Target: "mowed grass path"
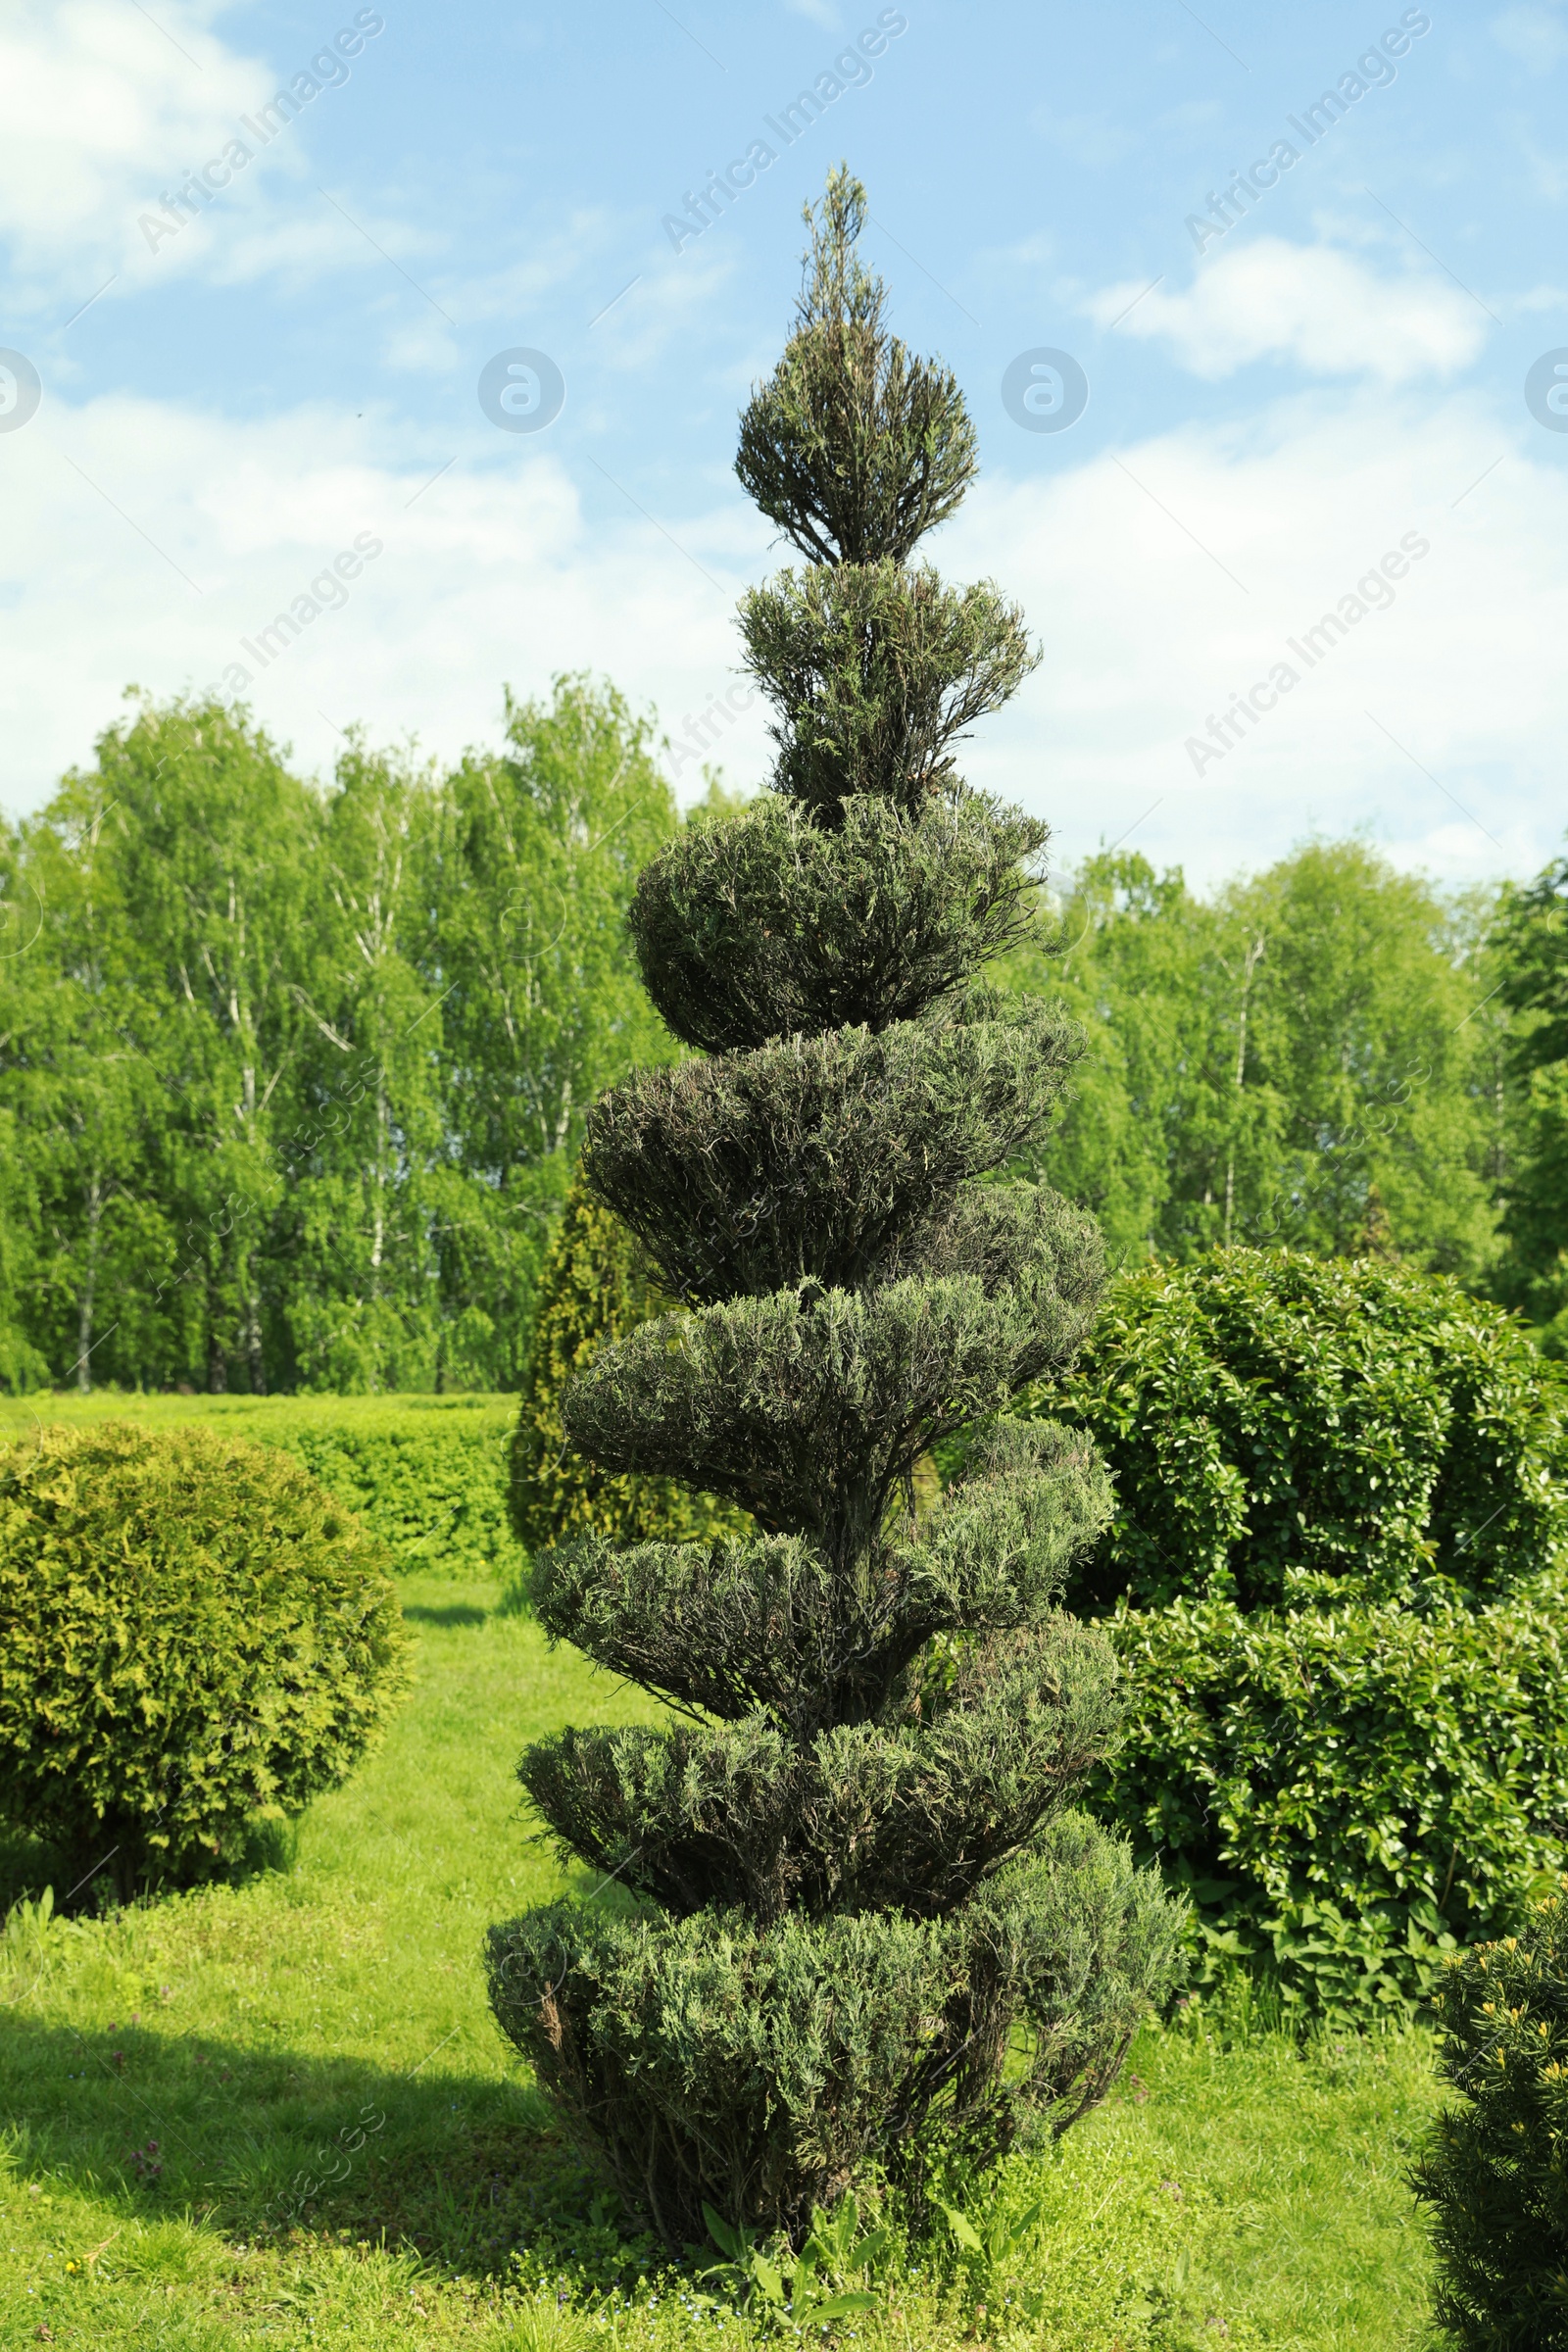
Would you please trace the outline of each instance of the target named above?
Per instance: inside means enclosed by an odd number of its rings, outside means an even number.
[[[103,2352],[215,2352],[232,2346],[552,2345],[748,2340],[746,2325],[690,2314],[679,2281],[645,2279],[628,2310],[595,2312],[572,2286],[573,2249],[603,2259],[612,2233],[588,2219],[596,2190],[490,2021],[477,1955],[486,1925],[564,1889],[610,1901],[585,1873],[564,1874],[521,1814],[513,1766],[525,1740],[565,1722],[647,1719],[649,1703],[498,1609],[497,1590],[408,1579],[405,1603],[417,1642],[416,1690],[367,1768],[301,1822],[288,1868],[32,1937],[15,1918],[0,1959],[0,2345],[93,2346]],[[1304,2055],[1269,2039],[1228,2051],[1190,2034],[1148,2032],[1112,2103],[1067,2137],[1057,2158],[1014,2159],[995,2187],[1011,2209],[1043,2200],[1041,2223],[1004,2298],[977,2319],[974,2293],[928,2262],[892,2285],[888,2308],[856,2328],[860,2346],[935,2346],[982,2336],[1067,2352],[1159,2352],[1219,2343],[1380,2352],[1424,2341],[1428,2261],[1402,2175],[1435,2097],[1423,2036],[1328,2043]]]

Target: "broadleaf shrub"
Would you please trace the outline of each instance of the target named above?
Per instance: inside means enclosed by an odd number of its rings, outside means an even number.
[[[1243,1608],[1279,1605],[1294,1570],[1348,1579],[1367,1595],[1405,1596],[1419,1582],[1444,1579],[1482,1598],[1550,1566],[1568,1548],[1568,1447],[1561,1378],[1537,1355],[1516,1319],[1464,1292],[1456,1282],[1386,1262],[1319,1260],[1299,1251],[1233,1249],[1182,1267],[1152,1266],[1119,1278],[1072,1373],[1043,1397],[1043,1409],[1091,1433],[1117,1480],[1117,1510],[1107,1533],[1081,1564],[1068,1600],[1103,1609],[1123,1592],[1140,1608],[1185,1595],[1231,1597]]]
[[[1387,1602],[1244,1612],[1228,1599],[1182,1600],[1155,1611],[1121,1610],[1104,1624],[1123,1667],[1128,1735],[1094,1786],[1100,1806],[1192,1896],[1195,1936],[1213,1975],[1240,1961],[1273,1979],[1288,2004],[1316,2017],[1410,2009],[1445,1950],[1513,1925],[1561,1865],[1568,1827],[1568,1668],[1562,1585],[1553,1581],[1476,1611],[1451,1603],[1421,1613]]]
[[[1411,2008],[1445,1949],[1508,1928],[1561,1861],[1568,1825],[1568,1661],[1560,1636],[1568,1540],[1564,1387],[1512,1318],[1444,1279],[1381,1261],[1321,1261],[1295,1251],[1243,1249],[1121,1277],[1072,1373],[1038,1392],[1039,1408],[1094,1440],[1115,1477],[1115,1510],[1067,1588],[1082,1608],[1100,1612],[1126,1673],[1128,1734],[1094,1785],[1098,1805],[1193,1896],[1192,1929],[1210,1982],[1245,1967],[1300,2015],[1341,2017]]]
[[[1438,2265],[1437,2319],[1448,2337],[1469,2352],[1563,2352],[1568,2345],[1568,1907],[1566,1880],[1534,1905],[1519,1934],[1450,1957],[1434,1995],[1440,2030],[1438,2072],[1460,2097],[1439,2117],[1412,2179],[1416,2193],[1432,2210],[1432,2237]]]
[[[88,1870],[103,1864],[122,1893],[154,1884],[190,1884],[238,1856],[255,1820],[285,1817],[348,1774],[382,1725],[388,1702],[407,1682],[405,1637],[382,1546],[287,1456],[217,1431],[106,1425],[45,1428],[0,1450],[0,1808],[10,1825],[54,1844]]]

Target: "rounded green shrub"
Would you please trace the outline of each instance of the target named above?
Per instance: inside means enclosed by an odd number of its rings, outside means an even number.
[[[1381,1261],[1325,1261],[1298,1251],[1232,1249],[1180,1268],[1152,1266],[1119,1279],[1071,1376],[1045,1399],[1045,1410],[1091,1433],[1116,1478],[1117,1509],[1107,1533],[1080,1566],[1068,1600],[1102,1609],[1123,1592],[1139,1608],[1190,1594],[1233,1598],[1243,1609],[1279,1604],[1294,1570],[1345,1580],[1369,1595],[1395,1597],[1439,1578],[1482,1598],[1552,1564],[1568,1542],[1564,1388],[1511,1316],[1466,1294],[1454,1281]]]
[[[1385,1601],[1244,1612],[1230,1599],[1182,1600],[1149,1612],[1122,1608],[1104,1624],[1123,1669],[1127,1737],[1095,1785],[1101,1809],[1193,1897],[1193,1927],[1210,1977],[1239,1962],[1272,1980],[1289,2005],[1307,2015],[1348,2018],[1371,2010],[1408,2010],[1424,1989],[1443,1951],[1512,1926],[1562,1865],[1568,1823],[1568,1668],[1562,1584],[1553,1578],[1477,1611],[1449,1601],[1422,1613]]]
[[[1471,2352],[1563,2352],[1568,2343],[1568,1879],[1534,1905],[1519,1934],[1449,1958],[1433,1998],[1440,2025],[1439,2072],[1460,2098],[1440,2116],[1412,2179],[1416,2193],[1432,2210],[1432,2238],[1438,2266],[1437,2319],[1449,2339]]]
[[[383,1549],[288,1456],[213,1429],[153,1429],[113,1422],[82,1428],[53,1427],[0,1449],[0,1810],[11,1824],[61,1849],[84,1875],[106,1871],[123,1895],[150,1885],[188,1885],[238,1856],[255,1820],[284,1817],[346,1777],[379,1729],[390,1697],[407,1685],[405,1638]]]

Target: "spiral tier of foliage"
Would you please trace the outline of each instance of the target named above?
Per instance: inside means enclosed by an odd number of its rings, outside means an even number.
[[[1109,1484],[1090,1442],[1057,1428],[998,1420],[1021,1388],[1064,1370],[1092,1323],[1103,1277],[1095,1224],[1044,1187],[991,1180],[1045,1131],[1082,1044],[1052,1007],[998,999],[974,975],[1029,929],[1047,827],[966,789],[953,765],[955,737],[1012,692],[1033,662],[1017,614],[988,583],[956,594],[907,560],[921,534],[955,509],[974,471],[974,439],[956,382],[888,332],[882,286],[857,259],[864,191],[840,170],[816,213],[796,332],[743,419],[739,475],[808,564],[744,602],[749,663],[777,710],[775,793],[725,822],[685,833],[642,873],[630,921],[649,993],[674,1033],[710,1057],[634,1075],[591,1113],[583,1161],[590,1190],[637,1235],[680,1308],[602,1348],[563,1398],[566,1433],[609,1476],[670,1476],[750,1511],[754,1537],[620,1547],[594,1534],[536,1562],[534,1597],[548,1630],[664,1698],[680,1720],[667,1729],[569,1730],[527,1751],[520,1777],[564,1848],[616,1884],[589,1907],[561,1904],[492,1931],[488,1961],[496,2014],[628,2199],[677,2247],[705,2236],[704,2204],[735,2224],[795,2234],[864,2167],[904,2174],[936,2139],[987,2164],[1027,2132],[1062,2129],[1104,2093],[1146,2004],[1168,1981],[1178,1923],[1171,1901],[1071,1800],[1116,1735],[1116,1665],[1106,1642],[1056,1605],[1071,1564],[1109,1522]],[[963,1471],[934,1508],[919,1499],[928,1449],[966,1431]]]

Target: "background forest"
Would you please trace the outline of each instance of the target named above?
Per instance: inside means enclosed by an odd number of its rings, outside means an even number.
[[[359,1392],[516,1389],[523,1378],[535,1285],[592,1100],[630,1068],[678,1054],[638,983],[621,918],[637,872],[680,825],[732,805],[719,784],[682,820],[651,729],[610,687],[564,677],[549,702],[508,703],[504,743],[445,771],[349,737],[327,792],[298,779],[267,736],[221,707],[133,705],[40,813],[0,833],[0,1380],[16,1390],[54,1385]],[[1357,841],[1318,842],[1205,898],[1123,849],[1055,880],[1050,947],[1014,956],[1003,984],[1060,997],[1088,1029],[1092,1049],[1038,1172],[1102,1219],[1113,1263],[1192,1256],[1226,1241],[1403,1257],[1522,1309],[1556,1352],[1568,1269],[1559,1248],[1568,1163],[1558,1141],[1568,1102],[1561,865],[1530,885],[1443,897]]]

